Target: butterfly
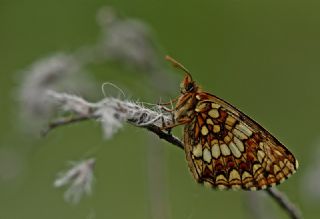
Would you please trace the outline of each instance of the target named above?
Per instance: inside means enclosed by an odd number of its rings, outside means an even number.
[[[184,125],[184,148],[188,165],[193,176],[196,181],[206,186],[220,190],[230,189],[235,190],[261,190],[281,183],[297,171],[298,166],[298,162],[292,153],[272,135],[255,121],[240,111],[230,104],[216,96],[203,91],[193,80],[189,71],[181,64],[169,56],[165,58],[175,66],[183,70],[186,74],[180,85],[180,91],[181,93],[173,110],[173,115],[174,125],[170,128],[180,125]]]

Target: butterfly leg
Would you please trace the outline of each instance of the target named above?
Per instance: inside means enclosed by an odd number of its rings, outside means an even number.
[[[171,103],[167,104],[164,104],[158,103],[158,108],[162,111],[166,112],[173,113],[175,109],[174,108],[172,105],[172,101],[171,104],[171,109],[165,106],[170,104]]]
[[[192,120],[190,118],[186,117],[179,119],[176,123],[169,125],[166,126],[164,123],[163,126],[161,129],[162,130],[168,130],[180,125],[183,125],[191,122]]]
[[[169,101],[170,102],[161,103],[161,99],[158,103],[158,105],[163,106],[171,105],[172,107],[173,103],[176,103],[178,99],[178,97],[177,97],[175,98],[174,99]]]

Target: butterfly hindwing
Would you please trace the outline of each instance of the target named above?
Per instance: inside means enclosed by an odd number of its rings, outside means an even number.
[[[281,183],[297,170],[298,164],[291,152],[277,140],[267,131],[254,121],[231,105],[215,96],[210,94],[201,92],[196,95],[197,102],[195,105],[194,114],[191,122],[185,125],[184,139],[186,155],[189,167],[195,179],[199,182],[214,188],[223,189],[239,189],[252,190],[263,189]]]

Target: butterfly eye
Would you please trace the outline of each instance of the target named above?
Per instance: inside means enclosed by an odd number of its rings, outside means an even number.
[[[191,92],[194,90],[194,86],[195,87],[193,82],[189,82],[189,83],[182,82],[180,86],[181,93],[183,94],[187,92]]]
[[[185,88],[187,92],[189,92],[193,90],[194,88],[194,84],[192,83],[188,83]]]

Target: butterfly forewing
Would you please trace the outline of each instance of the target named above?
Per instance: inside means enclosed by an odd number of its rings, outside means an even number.
[[[189,167],[195,179],[199,182],[214,188],[223,189],[239,189],[252,190],[263,189],[281,183],[297,170],[298,164],[291,152],[287,149],[267,131],[254,121],[231,105],[211,94],[201,92],[196,94],[193,105],[193,112],[190,117],[191,121],[185,125],[184,135],[184,139],[186,155]]]

